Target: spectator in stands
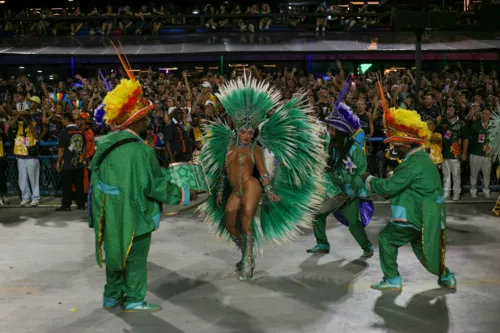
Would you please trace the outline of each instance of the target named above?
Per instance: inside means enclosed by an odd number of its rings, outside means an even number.
[[[85,210],[84,183],[84,167],[85,145],[85,138],[83,130],[77,127],[71,113],[64,113],[64,129],[60,135],[59,141],[58,158],[56,166],[57,171],[61,173],[62,187],[62,202],[61,207],[57,208],[56,211],[71,211],[72,195],[73,186],[75,186],[77,206],[79,210]]]
[[[266,3],[261,5],[260,15],[264,16],[260,18],[259,23],[259,30],[267,29],[271,26],[272,22],[272,18],[268,17],[264,17],[266,16],[264,15],[272,13],[271,12],[271,10],[268,4],[267,5]]]
[[[15,107],[16,111],[23,111],[28,110],[30,109],[30,105],[28,101],[28,98],[25,91],[23,90],[18,90],[15,95],[15,99],[16,105],[15,103],[16,109]]]
[[[153,21],[152,35],[157,35],[160,28],[162,24],[165,24],[165,21],[161,18],[155,18]],[[166,15],[166,13],[163,5],[158,6],[160,7],[153,6],[152,11],[153,15]]]
[[[116,23],[113,17],[117,15],[114,12],[112,6],[108,4],[106,7],[106,11],[101,15],[106,18],[102,25],[101,31],[101,35],[110,35],[111,31],[111,30]]]
[[[328,21],[326,15],[324,16],[326,17],[318,17],[316,20],[316,32],[319,32],[320,30],[324,32],[326,29],[328,25]],[[315,13],[327,13],[326,7],[323,5],[319,5],[316,10]]]
[[[421,116],[422,121],[434,120],[438,123],[440,123],[441,119],[441,115],[440,111],[438,107],[435,103],[434,97],[432,94],[428,93],[424,95],[424,103],[423,105],[418,107],[417,111]]]
[[[217,24],[216,20],[212,17],[205,23],[205,26],[208,30],[210,27],[213,31],[214,30],[217,28]],[[206,4],[204,11],[206,15],[216,15],[216,11],[214,6],[210,4],[208,4],[207,6]]]
[[[20,204],[23,208],[28,205],[35,207],[39,205],[40,201],[40,194],[39,181],[40,173],[39,146],[41,122],[41,116],[38,107],[42,101],[36,96],[30,97],[30,110],[21,111],[17,111],[9,121],[9,135],[14,143],[14,155],[16,156],[19,176],[19,185],[21,192],[22,200]]]
[[[482,173],[483,185],[483,191],[485,198],[490,198],[490,191],[489,187],[490,183],[491,169],[492,162],[490,157],[486,157],[489,151],[489,144],[488,131],[487,131],[490,118],[490,109],[485,108],[480,115],[478,119],[472,122],[469,132],[470,152],[470,184],[471,186],[470,191],[472,198],[477,198],[477,179],[480,171]]]
[[[90,13],[89,12],[88,17],[95,17],[96,19],[91,21],[87,21],[86,24],[88,25],[89,31],[89,35],[93,36],[94,34],[95,36],[96,31],[100,29],[101,21],[97,19],[100,15],[99,11],[97,7],[94,7]]]
[[[192,158],[192,152],[193,148],[191,134],[186,129],[183,123],[184,111],[180,108],[176,108],[173,110],[168,112],[172,119],[167,125],[164,130],[165,150],[170,163],[179,162],[189,162]]]
[[[76,35],[79,30],[83,27],[84,23],[85,22],[81,21],[75,20],[71,25],[71,34],[72,36]],[[81,12],[80,7],[76,7],[75,12],[70,16],[77,17],[81,17],[86,16],[82,13]]]
[[[142,34],[142,33],[145,28],[149,28],[151,22],[146,18],[151,15],[151,10],[150,12],[147,5],[142,5],[140,9],[135,15],[135,16],[140,18],[141,19],[136,22],[136,27],[135,34],[138,35]]]
[[[461,160],[467,160],[468,138],[468,134],[466,125],[464,121],[459,119],[453,106],[447,107],[446,117],[439,123],[437,130],[443,137],[443,143],[442,148],[444,160],[443,165],[443,179],[445,195],[445,198],[449,198],[451,191],[452,180],[453,182],[453,200],[457,202],[460,198],[461,190]]]
[[[126,34],[128,28],[130,28],[134,22],[131,18],[126,18],[119,21],[119,26],[122,32],[122,34]],[[130,16],[130,17],[134,16],[134,14],[131,10],[129,6],[125,6],[125,7],[119,9],[118,12],[118,16]]]

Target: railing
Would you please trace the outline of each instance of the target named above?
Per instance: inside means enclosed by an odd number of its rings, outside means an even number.
[[[58,142],[52,141],[46,142],[41,141],[39,146],[43,148],[41,153],[49,153],[40,155],[40,191],[41,195],[61,195],[61,187],[60,176],[57,172],[55,167],[57,159],[57,155],[50,154],[50,150],[57,148]],[[373,175],[381,177],[385,177],[386,174],[385,169],[386,165],[385,158],[385,153],[379,152],[377,153],[367,153],[368,171]],[[18,174],[15,156],[8,156],[7,161],[7,187],[9,194],[19,194],[18,181]],[[468,161],[462,164],[462,187],[466,189],[470,187],[470,171]],[[500,181],[497,177],[495,172],[497,163],[492,168],[492,172],[490,185],[490,189],[497,190],[500,188]],[[378,142],[382,142],[385,138],[377,137],[368,138],[368,143]],[[5,144],[6,147],[11,146],[11,143],[7,142]],[[478,186],[483,182],[478,181]]]

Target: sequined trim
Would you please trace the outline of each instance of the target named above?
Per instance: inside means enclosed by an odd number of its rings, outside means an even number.
[[[126,255],[124,259],[123,266],[123,268],[126,268],[126,264],[129,254],[131,250],[132,244],[133,246],[133,242],[135,235],[135,228],[131,238],[129,246],[127,250]]]
[[[102,267],[103,259],[103,251],[102,246],[104,239],[104,232],[103,234],[105,219],[105,214],[104,216],[105,211],[106,197],[106,193],[103,198],[102,206],[100,214],[99,228],[98,235],[99,255],[99,266]]]
[[[432,272],[431,267],[427,259],[427,257],[425,249],[425,215],[424,206],[422,203],[422,226],[421,230],[422,246],[422,251],[425,261],[428,270]]]

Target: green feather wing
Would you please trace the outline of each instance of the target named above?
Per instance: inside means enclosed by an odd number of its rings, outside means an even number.
[[[272,176],[273,190],[280,198],[280,202],[265,201],[260,216],[262,230],[265,238],[278,242],[291,240],[300,233],[299,227],[310,227],[316,213],[324,199],[323,174],[326,163],[326,155],[324,145],[324,141],[321,137],[323,125],[319,124],[309,115],[310,111],[303,101],[303,95],[293,97],[288,103],[278,108],[262,127],[258,139],[262,146],[274,154],[276,167]]]
[[[209,200],[198,208],[207,223],[214,227],[218,235],[222,235],[225,230],[224,225],[224,211],[225,203],[218,208],[216,204],[216,188],[218,180],[223,173],[227,151],[235,141],[235,133],[225,124],[212,123],[206,127],[206,133],[204,137],[204,143],[200,157],[200,161],[204,168],[210,190],[211,196]],[[229,194],[224,196],[225,202]],[[226,186],[225,192],[230,191]]]
[[[487,155],[495,159],[500,159],[500,115],[494,112],[492,112],[490,116],[491,120],[490,120],[488,128],[488,133],[490,150]]]

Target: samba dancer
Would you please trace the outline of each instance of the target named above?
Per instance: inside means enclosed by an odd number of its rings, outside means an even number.
[[[129,79],[124,79],[111,91],[106,95],[103,105],[96,110],[95,121],[100,124],[107,123],[114,132],[100,138],[91,166],[92,173],[89,208],[89,225],[95,229],[96,257],[98,265],[102,268],[103,260],[104,244],[106,249],[106,284],[104,288],[103,307],[107,309],[117,307],[122,301],[125,312],[157,311],[162,307],[144,302],[147,286],[147,259],[151,241],[151,233],[158,228],[161,217],[159,202],[170,204],[188,203],[190,199],[196,199],[196,192],[187,188],[180,188],[172,183],[167,175],[160,168],[155,156],[154,150],[147,146],[143,140],[147,135],[149,120],[148,115],[154,104],[142,97],[142,88],[139,82],[134,76],[126,60],[117,52]]]
[[[343,148],[339,145],[335,150],[336,142],[344,142],[346,139],[351,147],[349,153],[356,156],[354,163],[358,167],[356,171],[358,176],[363,174],[367,164],[364,156],[365,148],[365,134],[361,127],[359,119],[346,104],[340,103],[349,89],[352,75],[348,75],[341,91],[333,106],[333,111],[327,119],[328,129],[323,133],[329,164],[324,173],[325,200],[314,221],[313,228],[316,244],[313,248],[307,250],[308,253],[329,253],[330,247],[326,233],[326,221],[329,214],[333,212],[336,218],[345,225],[349,226],[351,233],[363,249],[363,256],[370,258],[373,254],[373,246],[369,241],[363,228],[356,227],[360,222],[365,226],[369,223],[373,214],[373,205],[363,192],[363,188],[355,187],[344,181],[343,173],[345,173],[344,165],[336,163],[346,159],[337,155],[337,150]],[[351,204],[356,205],[354,201],[350,202],[350,198],[354,199],[360,195],[359,205],[361,220],[356,217],[356,211]],[[336,131],[346,134],[350,139],[346,138],[336,141]],[[347,215],[352,224],[346,217],[341,209],[348,202]],[[362,152],[356,147],[363,147]]]
[[[363,175],[368,190],[391,198],[392,216],[387,225],[379,234],[379,246],[381,267],[384,274],[382,281],[371,285],[371,288],[378,290],[402,290],[402,281],[398,268],[397,262],[398,248],[410,242],[415,254],[423,266],[430,272],[438,276],[438,284],[443,287],[456,289],[456,280],[454,275],[445,265],[446,225],[446,214],[443,188],[438,170],[431,158],[421,147],[430,139],[431,133],[426,122],[421,121],[420,115],[415,111],[400,109],[389,109],[384,106],[384,123],[387,130],[387,139],[383,142],[392,144],[402,162],[397,166],[390,179],[383,179],[371,176],[367,173]]]
[[[328,206],[332,202],[328,210],[321,211],[316,217],[314,224],[314,233],[316,240],[316,245],[306,251],[310,253],[329,253],[330,247],[326,234],[326,220],[328,215],[333,212],[337,220],[348,227],[352,235],[363,250],[362,257],[372,257],[374,252],[373,245],[366,234],[365,227],[370,221],[373,214],[374,207],[372,201],[367,197],[361,177],[366,172],[367,164],[363,148],[353,137],[360,127],[360,120],[345,103],[336,103],[332,114],[324,121],[328,123],[328,133],[330,137],[328,148],[329,164],[330,168],[325,173],[326,199],[331,201],[324,204]]]
[[[255,218],[263,187],[265,196],[260,215],[260,223],[263,235],[267,239],[277,241],[288,240],[299,233],[299,226],[310,226],[315,210],[320,206],[322,187],[320,177],[325,164],[315,162],[325,160],[321,139],[316,135],[319,127],[307,113],[302,95],[296,96],[286,103],[279,106],[279,92],[268,84],[246,76],[230,81],[221,87],[217,96],[233,122],[236,133],[227,125],[213,123],[208,126],[201,157],[201,161],[206,171],[209,184],[215,194],[201,209],[206,221],[214,225],[219,235],[233,241],[241,251],[242,259],[237,265],[240,281],[246,281],[252,277],[255,266],[254,245],[261,245],[260,231],[255,222]],[[266,169],[263,154],[264,148],[274,155],[275,161],[272,176]],[[260,182],[251,175],[255,165],[260,175]],[[266,121],[266,115],[276,106],[278,107]],[[260,124],[265,121],[257,135],[256,131]]]

